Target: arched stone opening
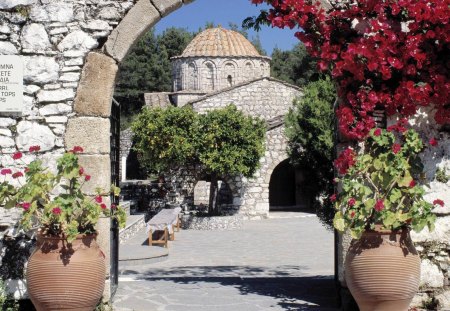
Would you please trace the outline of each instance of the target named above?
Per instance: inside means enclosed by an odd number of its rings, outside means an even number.
[[[294,168],[289,162],[288,158],[277,165],[273,171],[270,178],[269,187],[269,202],[270,210],[288,209],[296,207],[296,173]]]

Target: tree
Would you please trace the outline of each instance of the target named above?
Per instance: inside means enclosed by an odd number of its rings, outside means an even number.
[[[161,34],[156,37],[153,27],[135,44],[119,67],[118,77],[115,89],[114,97],[123,104],[121,114],[122,112],[123,128],[128,127],[130,122],[139,111],[144,104],[142,93],[147,92],[154,92],[171,91],[172,87],[171,65],[170,58],[181,54],[187,45],[193,39],[193,34],[182,28],[168,28]]]
[[[264,146],[265,126],[263,121],[257,118],[246,116],[233,105],[221,109],[217,109],[201,115],[195,113],[192,109],[187,107],[179,108],[172,107],[165,109],[158,108],[146,109],[142,111],[132,125],[136,143],[134,148],[140,155],[143,163],[148,170],[155,173],[166,172],[180,167],[196,165],[202,167],[202,173],[211,176],[209,207],[209,214],[218,214],[217,197],[217,183],[219,179],[242,174],[243,176],[250,177],[254,174],[259,165],[259,160],[264,152]]]
[[[199,117],[198,135],[199,135],[197,150],[200,163],[205,167],[205,172],[211,176],[209,204],[209,214],[218,214],[217,198],[218,186],[218,181],[220,177],[240,175],[241,174],[247,177],[252,177],[259,165],[259,160],[262,156],[264,152],[264,148],[265,126],[263,121],[254,117],[246,116],[233,105],[230,105],[222,109],[213,110]]]
[[[181,166],[186,165],[190,162],[194,163],[198,161],[196,150],[196,145],[198,116],[189,105],[182,108],[170,107],[166,108],[145,108],[137,116],[131,127],[134,135],[135,144],[133,148],[137,152],[140,159],[140,164],[147,170],[149,174],[157,174],[171,169],[175,169],[177,165]]]
[[[292,164],[305,172],[308,177],[309,182],[305,185],[313,200],[313,205],[319,206],[318,211],[327,211],[322,214],[322,218],[329,224],[331,224],[333,210],[332,206],[323,205],[321,198],[327,197],[333,193],[334,189],[332,181],[334,176],[333,169],[333,149],[334,117],[333,104],[337,96],[334,85],[329,78],[325,78],[308,84],[304,88],[304,97],[294,100],[294,106],[290,110],[286,117],[286,134],[288,138],[288,151]]]
[[[310,56],[306,50],[305,46],[300,43],[294,46],[291,50],[283,51],[277,48],[274,49],[272,54],[271,71],[271,76],[303,88],[307,83],[317,80],[320,76],[315,59]]]

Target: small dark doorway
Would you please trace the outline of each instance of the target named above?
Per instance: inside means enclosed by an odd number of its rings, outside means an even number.
[[[270,209],[280,209],[292,207],[295,207],[296,203],[296,175],[294,167],[290,164],[288,158],[276,166],[271,176],[269,186],[269,199]]]

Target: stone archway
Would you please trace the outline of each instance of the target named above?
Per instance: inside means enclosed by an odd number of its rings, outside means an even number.
[[[289,162],[288,158],[277,165],[273,171],[270,179],[269,186],[269,206],[270,210],[276,209],[280,209],[293,208],[296,204],[296,190],[295,169]]]

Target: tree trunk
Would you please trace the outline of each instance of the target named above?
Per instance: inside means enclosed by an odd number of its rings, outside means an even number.
[[[211,217],[211,215],[218,215],[217,197],[218,195],[218,179],[216,174],[212,172],[211,177],[209,200],[208,213]]]

